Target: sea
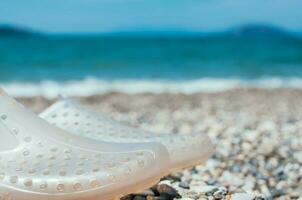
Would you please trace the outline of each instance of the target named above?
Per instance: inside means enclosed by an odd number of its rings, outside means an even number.
[[[13,95],[30,97],[39,95],[52,98],[60,94],[86,96],[109,92],[138,93],[178,93],[217,92],[238,88],[263,88],[267,89],[286,88],[302,89],[302,37],[287,35],[246,35],[224,34],[161,34],[130,33],[124,34],[57,34],[9,33],[1,34],[0,30],[0,86]]]

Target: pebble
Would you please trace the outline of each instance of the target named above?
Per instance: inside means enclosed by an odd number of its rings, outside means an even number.
[[[209,186],[197,186],[191,187],[191,190],[194,191],[199,194],[206,194],[210,195],[214,193],[214,192],[218,190],[218,188],[217,187],[208,185]]]
[[[254,198],[254,196],[250,194],[244,193],[238,193],[231,195],[231,200],[253,200]]]
[[[144,196],[137,195],[132,199],[135,200],[146,200],[146,197]]]
[[[190,189],[190,187],[189,183],[185,182],[180,182],[179,185],[179,187],[186,189]]]
[[[162,196],[168,196],[168,197],[173,199],[177,197],[181,197],[180,196],[176,190],[172,187],[166,184],[160,184],[157,186],[157,190],[161,197]]]
[[[218,189],[218,191],[216,191],[213,193],[213,197],[216,199],[220,199],[224,198],[227,194],[227,190],[226,189],[221,187],[221,188]]]

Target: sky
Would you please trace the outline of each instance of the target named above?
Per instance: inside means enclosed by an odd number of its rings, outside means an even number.
[[[302,0],[0,0],[0,24],[10,24],[19,25],[47,32],[61,32],[72,33],[125,31],[134,30],[172,30],[195,31],[219,31],[235,27],[243,24],[252,23],[264,23],[279,26],[294,31],[302,31]]]

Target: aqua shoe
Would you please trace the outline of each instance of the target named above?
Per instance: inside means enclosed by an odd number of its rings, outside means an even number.
[[[0,133],[1,137],[0,144],[0,200],[43,200],[80,199],[84,200],[93,199],[109,200],[150,187],[163,176],[167,174],[170,164],[168,154],[166,150],[161,144],[155,143],[121,143],[123,144],[98,141],[85,138],[70,133],[51,125],[22,106],[6,94],[0,88]]]

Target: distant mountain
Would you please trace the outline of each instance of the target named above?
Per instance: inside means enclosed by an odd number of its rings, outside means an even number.
[[[298,33],[290,32],[281,28],[269,25],[263,24],[246,24],[248,25],[239,26],[228,31],[214,32],[187,31],[179,30],[153,30],[155,29],[146,30],[120,31],[104,33],[73,33],[69,34],[67,33],[49,34],[52,35],[61,35],[65,37],[69,37],[70,35],[77,36],[95,36],[100,37],[104,36],[115,37],[122,37],[141,38],[145,37],[158,38],[181,38],[185,37],[189,38],[194,37],[235,37],[242,38],[251,37],[272,38],[295,37],[302,38],[302,33]],[[9,36],[18,37],[22,36],[26,37],[33,36],[33,37],[47,35],[47,33],[43,33],[34,31],[30,29],[25,28],[11,25],[0,25],[0,36]]]
[[[294,36],[291,33],[281,28],[269,25],[259,24],[248,24],[246,25],[240,26],[231,30],[229,33],[230,34],[234,36],[241,37],[281,37]]]
[[[226,31],[214,32],[187,31],[175,30],[154,30],[124,31],[107,33],[99,34],[101,35],[119,37],[131,37],[135,38],[144,37],[161,37],[165,38],[182,37],[226,37],[251,38],[249,37],[258,38],[275,38],[298,37],[302,37],[302,33],[300,34],[291,32],[281,28],[275,26],[262,24],[246,24],[248,25],[243,25]]]
[[[9,25],[0,25],[0,36],[26,36],[39,35],[39,33],[35,32],[25,28]]]

